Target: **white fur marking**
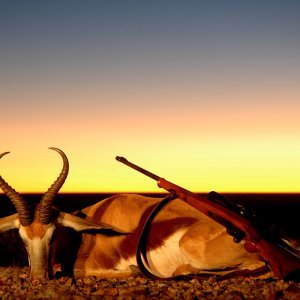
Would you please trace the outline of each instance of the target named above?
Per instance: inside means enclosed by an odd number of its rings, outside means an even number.
[[[151,250],[148,254],[147,258],[152,271],[159,275],[163,277],[167,277],[172,276],[173,272],[177,269],[177,267],[183,264],[187,264],[188,262],[185,257],[181,251],[179,246],[179,242],[182,237],[185,233],[187,229],[183,229],[177,231],[164,241],[163,245],[155,250]],[[127,259],[122,259],[118,265],[116,269],[119,270],[127,270],[130,265],[137,265],[136,257],[134,256]]]

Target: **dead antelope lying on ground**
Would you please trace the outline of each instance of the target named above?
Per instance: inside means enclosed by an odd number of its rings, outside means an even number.
[[[17,227],[27,250],[32,279],[42,279],[48,277],[48,273],[52,271],[53,265],[63,263],[59,258],[69,256],[67,249],[75,248],[70,243],[70,239],[58,236],[60,226],[69,227],[82,232],[93,230],[93,232],[82,233],[79,248],[73,267],[75,277],[94,275],[100,277],[124,277],[132,275],[131,265],[137,265],[136,253],[144,222],[154,207],[161,199],[132,194],[121,194],[110,197],[80,211],[77,216],[57,211],[53,206],[54,199],[66,179],[68,172],[68,161],[66,155],[60,150],[56,148],[49,148],[58,152],[63,160],[63,167],[59,176],[43,197],[32,214],[25,200],[0,176],[0,187],[13,203],[16,208],[17,214],[2,218],[0,222],[0,232]],[[257,269],[264,265],[259,254],[252,254],[245,251],[242,243],[234,243],[232,237],[227,234],[225,228],[179,199],[175,199],[164,207],[158,214],[152,223],[148,236],[147,245],[147,252],[149,264],[154,273],[162,277],[167,277],[184,274],[197,273],[204,271],[219,272],[229,270]],[[52,266],[48,272],[49,262]],[[107,229],[112,231],[107,235]]]

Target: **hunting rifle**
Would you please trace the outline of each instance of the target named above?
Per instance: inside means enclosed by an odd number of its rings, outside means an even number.
[[[243,239],[245,250],[251,253],[259,252],[265,262],[273,272],[278,279],[283,279],[287,280],[292,279],[296,276],[298,278],[300,271],[300,257],[290,251],[280,243],[277,241],[275,242],[270,239],[264,234],[263,234],[251,223],[242,210],[234,209],[232,205],[226,205],[219,201],[213,201],[208,198],[192,192],[168,181],[130,162],[125,157],[116,156],[116,160],[123,163],[128,166],[157,181],[158,187],[162,188],[170,192],[175,192],[178,198],[179,198],[225,227],[228,233],[234,237],[234,241],[238,243]],[[217,193],[213,192],[214,194],[218,195]]]

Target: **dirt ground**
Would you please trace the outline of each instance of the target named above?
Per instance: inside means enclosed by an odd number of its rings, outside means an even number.
[[[97,279],[94,277],[87,277],[83,279],[75,279],[64,277],[58,279],[46,280],[42,282],[31,282],[29,278],[29,267],[20,268],[16,267],[0,267],[0,299],[73,299],[77,300],[86,299],[233,299],[264,299],[268,300],[277,299],[296,300],[300,299],[300,283],[290,281],[286,282],[281,280],[246,278],[243,277],[221,280],[214,276],[207,278],[186,278],[178,280],[156,280],[150,279],[140,276],[133,277],[128,279]]]

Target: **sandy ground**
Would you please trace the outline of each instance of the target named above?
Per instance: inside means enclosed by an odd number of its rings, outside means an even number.
[[[75,280],[71,278],[63,277],[59,279],[45,280],[42,282],[31,282],[28,275],[29,271],[28,267],[19,268],[17,267],[0,267],[0,299],[99,299],[256,299],[264,299],[268,300],[277,299],[297,300],[300,299],[300,283],[290,281],[286,282],[281,280],[267,279],[243,278],[244,277],[220,280],[216,277],[202,278],[188,278],[177,280],[154,280],[139,276],[126,279],[97,279],[93,276]]]

